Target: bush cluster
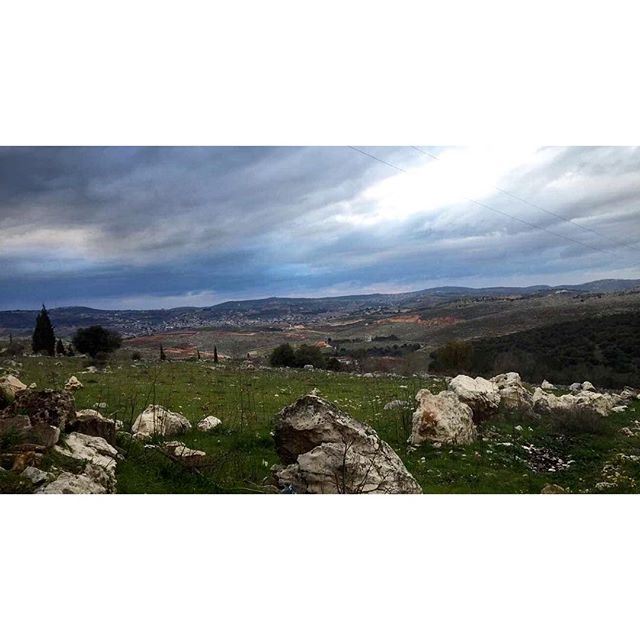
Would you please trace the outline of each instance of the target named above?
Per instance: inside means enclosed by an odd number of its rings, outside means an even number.
[[[320,348],[312,345],[302,344],[296,348],[292,347],[288,342],[275,348],[270,357],[270,365],[276,367],[288,367],[301,368],[307,365],[311,365],[315,368],[334,370],[334,371],[342,369],[340,363],[335,357],[328,357],[322,352]]]
[[[451,342],[433,352],[430,369],[438,372],[457,371],[466,371],[475,375],[494,375],[507,371],[518,371],[525,379],[534,380],[548,379],[560,384],[569,384],[575,381],[587,379],[600,386],[615,388],[627,385],[640,386],[640,312],[623,313],[559,323],[496,337],[478,339],[467,342]]]

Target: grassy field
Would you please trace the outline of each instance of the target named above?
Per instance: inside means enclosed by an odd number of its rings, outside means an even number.
[[[216,464],[200,476],[186,470],[121,433],[119,445],[126,455],[118,465],[118,491],[122,493],[262,493],[272,465],[278,463],[271,434],[275,415],[285,406],[314,388],[348,413],[372,426],[395,449],[426,493],[538,493],[546,483],[557,483],[572,492],[635,492],[640,478],[640,464],[629,456],[640,456],[640,436],[624,436],[619,431],[640,416],[640,402],[635,402],[626,412],[609,417],[598,433],[558,433],[557,428],[543,420],[500,414],[481,426],[479,441],[469,446],[436,448],[427,444],[410,451],[406,444],[411,424],[411,409],[384,411],[383,406],[392,399],[412,401],[419,388],[444,389],[444,382],[438,379],[425,380],[415,377],[368,377],[320,371],[268,370],[245,370],[228,366],[215,366],[207,361],[134,363],[129,360],[114,360],[106,371],[95,373],[83,373],[87,360],[72,358],[59,359],[26,357],[19,359],[19,378],[27,384],[34,382],[41,388],[61,388],[70,375],[76,375],[85,387],[75,393],[78,410],[104,403],[101,413],[122,420],[127,429],[146,406],[153,402],[184,414],[194,424],[208,414],[222,419],[222,427],[212,433],[191,432],[179,437],[188,445],[208,452]],[[595,487],[613,473],[619,473],[615,488]]]

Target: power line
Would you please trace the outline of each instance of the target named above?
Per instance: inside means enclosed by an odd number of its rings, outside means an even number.
[[[528,221],[500,210],[468,197],[464,197],[464,199],[488,210],[494,212],[538,230],[543,231],[562,239],[582,246],[588,249],[602,253],[616,255],[612,251],[587,244],[583,242],[553,231],[547,228]],[[348,147],[364,155],[404,173],[408,173],[407,171],[356,147]]]
[[[377,157],[363,150],[353,146],[349,146],[349,148],[354,150],[362,154],[380,162],[386,165],[403,173],[407,173],[406,170],[391,163]]]
[[[594,234],[617,246],[618,245],[635,248],[634,246],[638,242],[626,242],[609,236],[584,225],[550,210],[540,206],[528,200],[495,185],[494,184],[493,189],[518,201],[539,210],[544,213],[571,224],[581,229]],[[420,153],[439,161],[440,157],[417,146],[410,147]]]

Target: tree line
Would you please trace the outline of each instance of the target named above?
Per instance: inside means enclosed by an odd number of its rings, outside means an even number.
[[[286,367],[301,368],[310,365],[316,368],[337,371],[341,370],[342,366],[339,360],[335,357],[326,355],[320,348],[313,345],[302,344],[296,348],[292,347],[289,343],[284,343],[274,349],[270,357],[270,365],[274,367]]]
[[[65,346],[61,338],[56,339],[54,327],[44,304],[37,316],[34,330],[32,336],[32,350],[34,354],[44,354],[50,356],[58,355],[62,356],[66,355],[71,356],[77,352],[88,355],[95,359],[106,359],[107,355],[120,347],[122,342],[121,336],[117,333],[98,325],[77,329],[72,338],[70,346]]]

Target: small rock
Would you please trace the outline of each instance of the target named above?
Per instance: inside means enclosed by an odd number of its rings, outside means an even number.
[[[221,420],[214,416],[207,416],[200,421],[197,425],[198,430],[206,432],[214,430],[223,423]]]
[[[47,473],[37,468],[32,466],[27,466],[24,470],[20,475],[24,478],[28,480],[35,485],[39,485],[45,482],[50,479],[50,474]]]
[[[541,490],[541,494],[565,494],[566,490],[562,486],[555,484],[550,483],[545,485]]]
[[[78,380],[76,376],[71,376],[66,383],[64,388],[68,391],[75,391],[83,388],[84,385]]]
[[[170,411],[159,405],[149,405],[142,414],[139,415],[132,426],[132,432],[136,438],[147,438],[154,435],[167,436],[186,432],[192,428],[190,422],[181,414]]]
[[[162,446],[166,452],[179,458],[200,458],[207,455],[205,452],[198,449],[189,449],[185,443],[175,440],[171,442],[165,442]]]
[[[16,395],[28,387],[16,377],[12,375],[8,375],[0,378],[0,406],[1,408],[3,400],[5,404],[12,403],[15,399]]]
[[[413,406],[407,401],[396,399],[389,402],[384,405],[383,410],[387,411],[399,409],[411,408]]]
[[[541,388],[544,390],[552,390],[556,389],[555,385],[554,385],[545,379],[541,384]]]

